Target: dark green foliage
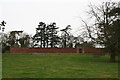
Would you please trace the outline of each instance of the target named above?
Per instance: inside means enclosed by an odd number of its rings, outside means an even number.
[[[56,27],[56,23],[52,23],[48,25],[44,24],[46,23],[40,22],[38,26],[38,28],[36,28],[36,33],[33,37],[33,38],[35,45],[33,46],[44,48],[52,47],[50,48],[57,47],[59,40],[60,39],[58,35],[57,36],[58,30],[57,32],[58,27]]]

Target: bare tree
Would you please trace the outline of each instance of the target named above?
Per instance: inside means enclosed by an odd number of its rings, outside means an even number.
[[[89,39],[90,37],[92,41],[98,44],[104,45],[106,52],[109,52],[111,56],[110,59],[111,62],[115,62],[115,59],[116,53],[119,53],[116,49],[118,46],[117,47],[115,46],[119,44],[118,37],[118,32],[120,29],[118,30],[116,29],[120,27],[118,26],[120,21],[120,10],[119,1],[118,3],[112,2],[104,2],[99,6],[95,6],[91,4],[89,7],[90,9],[90,11],[88,12],[90,16],[91,20],[94,20],[94,24],[90,25],[89,25],[83,20],[82,20],[84,23],[88,33],[89,37]]]

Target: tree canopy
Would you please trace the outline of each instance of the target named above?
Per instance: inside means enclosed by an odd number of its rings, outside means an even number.
[[[93,42],[101,45],[105,47],[106,52],[110,53],[111,55],[110,60],[111,62],[115,62],[115,58],[116,54],[120,53],[119,52],[118,50],[120,49],[118,49],[120,42],[118,41],[120,41],[119,37],[118,33],[119,34],[118,32],[120,32],[120,8],[119,3],[120,5],[119,1],[118,3],[112,2],[103,2],[100,6],[96,6],[92,5],[89,6],[90,10],[89,12],[88,12],[92,20],[94,20],[94,23],[92,25],[88,25],[85,21],[83,21],[85,24],[85,26],[87,30],[89,37]]]
[[[36,29],[36,33],[33,37],[33,38],[35,45],[33,46],[44,48],[52,47],[51,48],[55,47],[53,48],[57,47],[59,40],[60,39],[58,35],[58,30],[57,32],[58,27],[56,27],[56,23],[54,22],[48,25],[44,24],[46,23],[40,22],[37,28]]]

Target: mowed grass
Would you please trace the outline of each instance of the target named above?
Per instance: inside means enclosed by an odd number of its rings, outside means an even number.
[[[118,76],[118,63],[111,63],[107,61],[109,61],[109,57],[108,56],[94,57],[94,55],[84,54],[49,54],[43,53],[45,54],[3,54],[3,60],[2,64],[3,68],[3,78],[117,78]]]

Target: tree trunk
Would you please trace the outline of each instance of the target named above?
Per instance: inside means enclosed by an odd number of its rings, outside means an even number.
[[[110,62],[115,62],[116,61],[116,57],[115,53],[111,53],[110,56]]]

